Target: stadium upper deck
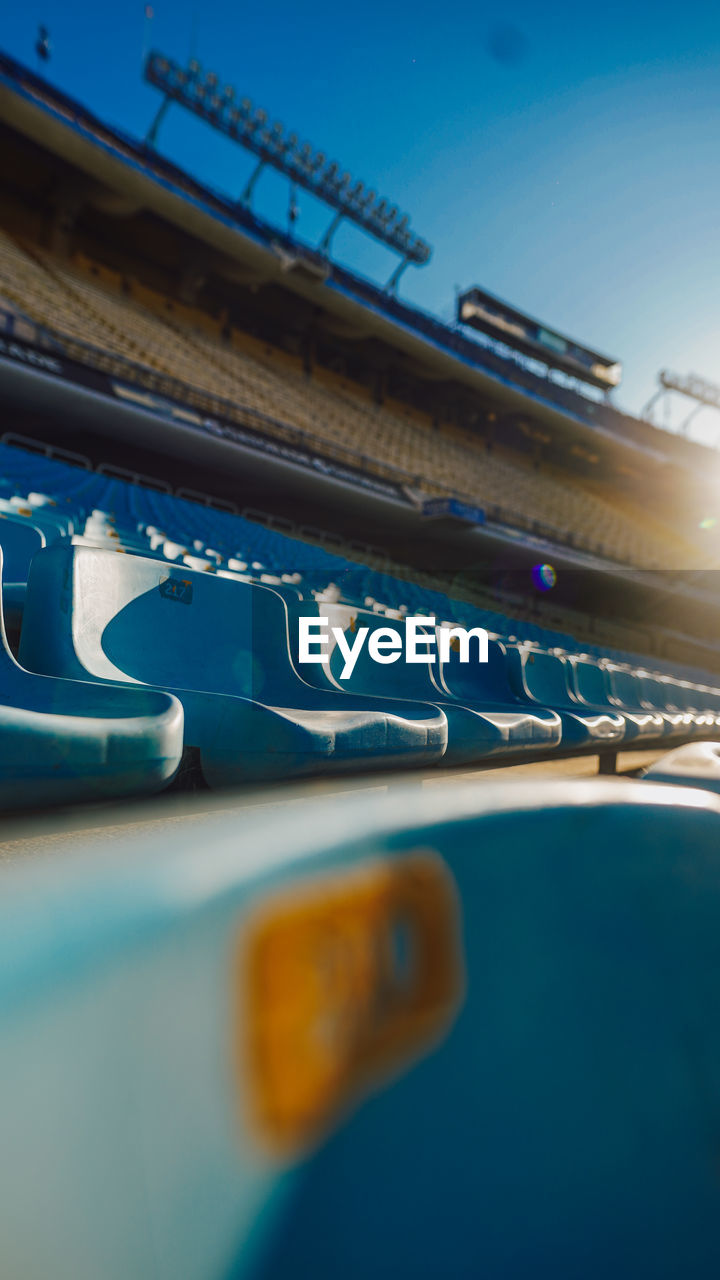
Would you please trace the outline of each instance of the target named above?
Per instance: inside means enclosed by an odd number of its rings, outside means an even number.
[[[432,365],[448,370],[447,362],[437,363],[440,356],[452,356],[454,377],[462,377],[461,367],[492,381],[494,394],[532,396],[541,411],[548,406],[568,413],[580,422],[616,433],[620,441],[627,442],[629,422],[633,424],[632,443],[659,448],[655,433],[610,406],[531,371],[510,352],[503,356],[429,313],[402,300],[257,216],[248,208],[201,183],[148,146],[103,123],[78,102],[65,95],[8,56],[0,53],[0,118],[30,138],[34,138],[103,179],[119,176],[127,208],[131,207],[137,181],[149,177],[167,196],[180,195],[183,205],[179,216],[189,230],[198,231],[192,210],[201,211],[235,232],[233,250],[258,268],[258,259],[251,251],[251,245],[271,252],[263,261],[263,273],[268,278],[282,274],[289,290],[323,286],[322,304],[347,318],[349,305],[364,328],[378,321],[392,324],[391,343]],[[155,207],[161,208],[161,192],[156,192]]]
[[[105,125],[77,103],[8,57],[0,56],[0,138],[7,160],[2,219],[13,235],[2,242],[3,293],[15,334],[31,319],[36,340],[58,344],[75,359],[195,407],[290,442],[303,438],[319,453],[421,493],[454,493],[483,507],[490,517],[616,562],[651,567],[704,567],[715,562],[706,536],[698,539],[696,508],[704,484],[709,494],[718,461],[707,451],[658,431],[577,390],[538,375],[511,355],[490,349],[324,257],[198,181],[144,145]],[[678,467],[693,478],[678,486]]]

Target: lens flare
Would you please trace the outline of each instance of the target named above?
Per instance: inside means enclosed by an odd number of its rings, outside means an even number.
[[[542,563],[534,566],[532,570],[532,579],[537,589],[544,591],[550,590],[555,586],[557,579],[557,575],[553,566],[548,563]]]
[[[714,528],[717,523],[717,518],[713,517],[706,517],[699,522],[699,529],[704,530],[709,530]]]

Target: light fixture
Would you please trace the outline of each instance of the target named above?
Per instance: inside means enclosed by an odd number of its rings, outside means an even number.
[[[431,247],[410,231],[409,218],[385,198],[378,200],[375,192],[343,170],[337,161],[327,161],[325,153],[315,150],[308,141],[300,144],[297,133],[284,134],[284,127],[279,121],[270,126],[268,113],[261,108],[254,109],[250,98],[236,99],[236,89],[230,85],[221,86],[216,72],[203,73],[199,60],[192,58],[185,68],[157,52],[151,52],[145,62],[145,78],[164,94],[163,102],[147,135],[147,145],[154,145],[159,124],[171,101],[183,105],[254,153],[260,162],[246,187],[241,201],[249,205],[257,176],[268,163],[284,174],[292,183],[302,187],[335,209],[335,216],[320,245],[322,251],[327,251],[337,226],[345,217],[402,255],[403,261],[393,276],[392,287],[407,263],[421,265],[429,260]]]

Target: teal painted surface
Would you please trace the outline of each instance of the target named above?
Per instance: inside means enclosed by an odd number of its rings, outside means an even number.
[[[28,672],[17,662],[9,650],[0,609],[0,807],[7,808],[53,802],[67,803],[80,799],[98,799],[158,791],[170,783],[180,763],[183,743],[183,713],[179,700],[164,693],[142,688],[105,687]],[[0,581],[3,559],[0,545]]]
[[[411,707],[394,714],[380,702],[328,690],[323,693],[302,681],[289,658],[285,603],[274,591],[151,560],[87,547],[56,546],[35,557],[29,578],[20,649],[22,659],[31,669],[78,679],[134,682],[168,690],[179,696],[185,711],[185,746],[199,748],[204,776],[211,786],[386,762],[425,764],[441,758],[447,741],[446,717],[433,706]],[[53,628],[44,628],[41,621],[48,613],[56,620]]]
[[[720,1133],[720,803],[697,790],[597,781],[541,785],[403,787],[309,801],[275,792],[273,812],[217,815],[145,840],[19,866],[7,873],[0,908],[0,1126],[0,1232],[5,1270],[26,1280],[111,1280],[318,1277],[554,1276],[715,1277],[720,1263],[718,1148]],[[252,915],[283,885],[296,893],[324,873],[400,859],[419,847],[436,851],[458,889],[466,980],[463,1007],[445,1036],[418,1061],[358,1100],[324,1142],[298,1159],[273,1159],[255,1136],[232,1065],[233,1019],[243,1020],[233,976],[236,941]]]

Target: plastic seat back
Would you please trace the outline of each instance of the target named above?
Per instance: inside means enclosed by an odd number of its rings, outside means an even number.
[[[679,710],[696,715],[700,714],[710,708],[712,703],[701,690],[687,682],[671,681],[671,698]]]
[[[152,560],[84,547],[51,547],[37,557],[29,580],[21,640],[21,659],[28,667],[87,678],[122,680],[251,697],[260,701],[281,700],[300,682],[289,660],[285,603],[274,591]]]
[[[542,706],[549,707],[572,708],[576,705],[570,695],[568,687],[567,667],[563,658],[542,650],[519,648],[511,648],[509,652],[510,666],[522,696]]]
[[[328,674],[338,688],[360,694],[433,703],[443,696],[433,679],[433,669],[437,664],[437,653],[434,649],[435,662],[412,663],[406,662],[405,651],[406,624],[403,620],[393,619],[359,610],[351,610],[349,621],[344,634],[348,645],[355,643],[360,628],[368,627],[368,631],[354,667],[348,678],[342,679],[342,672],[345,666],[345,658],[339,645],[335,645],[330,655]],[[371,655],[369,642],[372,635],[382,631],[397,638],[402,645],[397,660],[387,664],[376,662]],[[434,637],[434,629],[423,629],[422,634]]]
[[[619,707],[631,710],[636,710],[642,707],[644,694],[639,677],[635,672],[610,664],[605,668],[611,701]]]
[[[570,659],[568,663],[568,671],[575,692],[580,702],[589,707],[604,707],[608,705],[608,692],[607,675],[604,669],[597,663],[580,659]]]
[[[442,686],[452,698],[470,705],[494,704],[499,705],[512,705],[517,701],[508,678],[506,649],[501,642],[488,639],[488,659],[486,663],[476,661],[476,642],[471,640],[470,661],[463,663],[459,649],[451,647],[448,660],[440,664],[440,677]]]
[[[671,682],[666,682],[650,675],[640,674],[638,678],[641,691],[642,705],[651,707],[657,710],[664,711],[677,712],[681,710],[677,702],[678,694],[677,686]]]

